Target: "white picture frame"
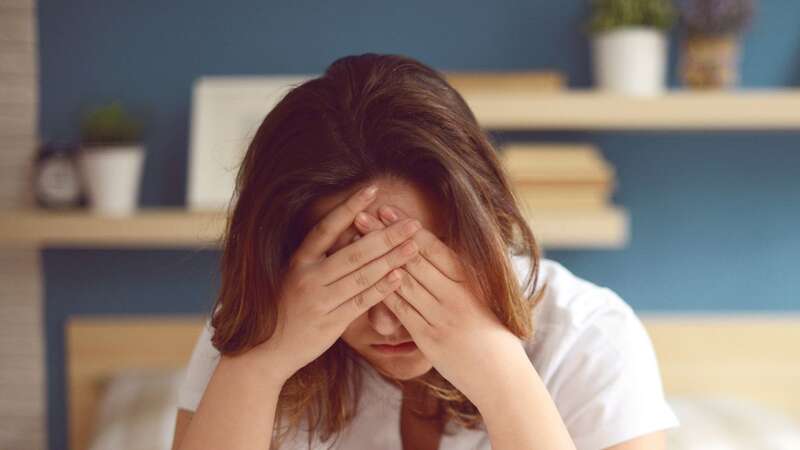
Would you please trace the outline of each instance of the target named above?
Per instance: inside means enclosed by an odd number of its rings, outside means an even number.
[[[191,108],[186,202],[188,210],[220,210],[227,207],[234,192],[236,175],[245,151],[265,116],[291,88],[319,75],[297,74],[293,75],[247,76],[218,76],[197,78],[193,87]]]

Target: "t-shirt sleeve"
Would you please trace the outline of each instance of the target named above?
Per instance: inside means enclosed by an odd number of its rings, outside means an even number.
[[[218,362],[220,354],[213,346],[211,342],[212,332],[210,321],[207,320],[198,338],[187,366],[185,376],[179,387],[177,397],[177,407],[195,412],[197,408],[208,383]]]
[[[630,307],[607,287],[592,291],[592,301],[605,302],[603,307],[579,323],[570,325],[558,352],[552,356],[559,358],[560,362],[551,377],[551,394],[578,450],[600,450],[652,432],[678,426],[679,421],[665,399],[657,361],[651,341],[642,323]]]

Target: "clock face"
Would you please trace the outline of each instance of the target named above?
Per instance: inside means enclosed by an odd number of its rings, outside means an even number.
[[[75,166],[71,160],[65,156],[54,156],[41,162],[41,166],[37,180],[37,186],[38,192],[43,201],[49,204],[70,204],[76,202],[81,192],[80,180]]]

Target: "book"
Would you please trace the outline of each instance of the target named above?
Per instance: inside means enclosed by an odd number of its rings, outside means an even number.
[[[601,208],[610,204],[614,186],[610,184],[580,184],[570,185],[565,183],[561,185],[552,184],[548,185],[521,187],[517,185],[511,186],[519,203],[532,210],[539,208]]]
[[[517,144],[503,146],[500,152],[500,158],[507,173],[514,181],[581,181],[612,182],[615,176],[615,168],[604,160],[600,152],[593,146],[586,144],[559,143],[553,144]]]
[[[533,210],[541,208],[601,208],[610,204],[616,184],[615,169],[603,157],[600,151],[594,145],[583,143],[511,143],[501,148],[501,160],[518,201],[526,208]]]
[[[557,91],[566,88],[565,76],[558,71],[548,70],[524,70],[522,71],[441,71],[451,86],[461,93],[466,93],[508,91]]]

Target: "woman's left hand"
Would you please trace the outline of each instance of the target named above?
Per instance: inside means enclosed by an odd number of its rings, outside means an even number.
[[[488,302],[471,286],[457,254],[423,226],[413,238],[419,247],[418,255],[396,270],[402,277],[401,286],[383,301],[407,329],[420,350],[443,376],[480,408],[483,402],[490,402],[497,384],[511,381],[514,375],[511,371],[523,364],[531,364],[522,345],[522,341],[503,325],[490,308]],[[364,234],[380,229],[408,216],[397,208],[384,205],[379,210],[380,220],[367,213],[359,214],[355,222],[357,228]]]

